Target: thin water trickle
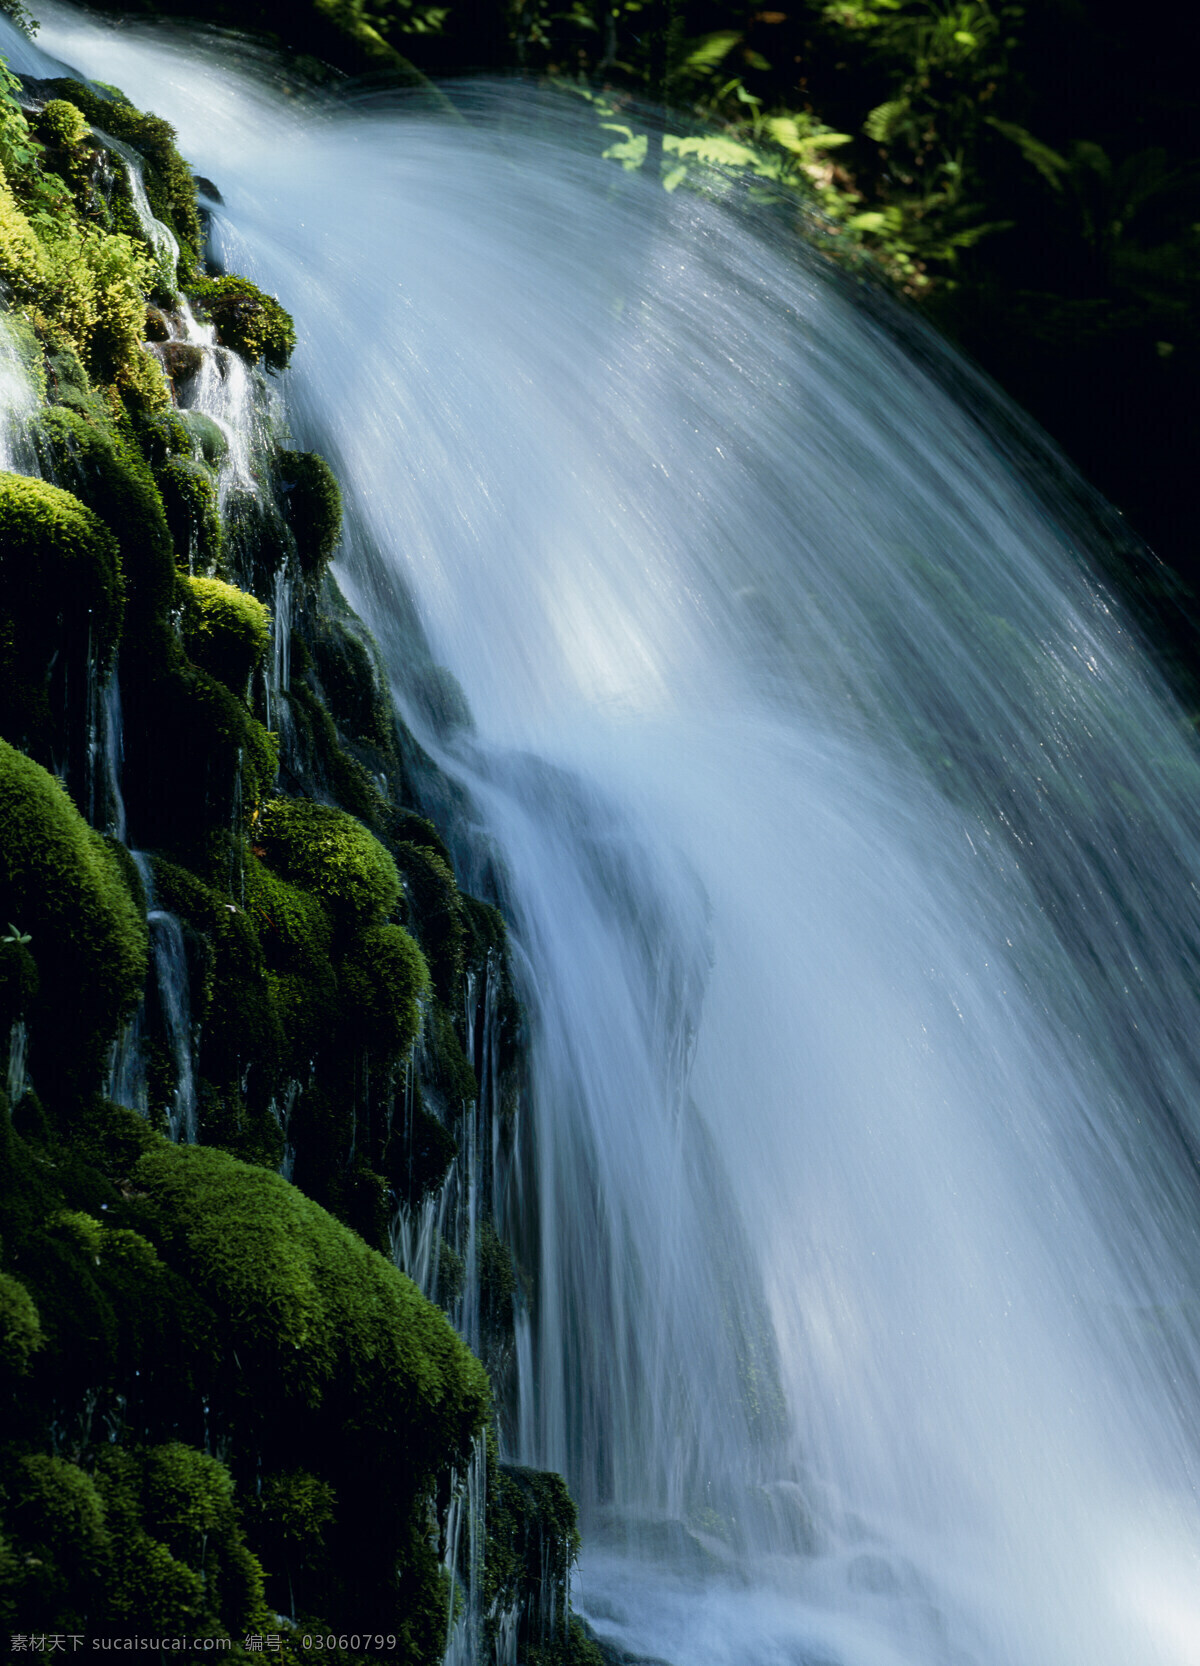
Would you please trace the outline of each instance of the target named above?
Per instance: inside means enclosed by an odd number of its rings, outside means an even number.
[[[472,120],[454,125],[393,103],[308,109],[184,36],[107,29],[47,5],[44,44],[177,123],[185,152],[225,196],[215,233],[226,261],[286,299],[301,339],[288,390],[299,438],[335,460],[352,513],[340,579],[377,636],[405,711],[471,805],[455,838],[467,882],[500,874],[533,1042],[523,1185],[536,1193],[537,1298],[518,1323],[520,1459],[564,1468],[584,1508],[585,1552],[576,1599],[602,1633],[635,1655],[696,1666],[1185,1666],[1200,1657],[1197,966],[1200,768],[1179,712],[1094,571],[1120,530],[1018,418],[923,333],[719,203],[663,192],[600,161],[586,115],[526,93],[457,92]],[[428,652],[465,690],[476,728],[432,721]]]

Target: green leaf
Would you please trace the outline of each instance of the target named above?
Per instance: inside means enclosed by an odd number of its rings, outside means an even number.
[[[908,113],[910,107],[907,99],[898,99],[884,102],[871,110],[863,124],[863,132],[875,142],[883,144],[888,143]]]
[[[741,31],[717,31],[698,38],[689,43],[689,50],[679,66],[679,73],[690,74],[705,74],[713,70],[727,57],[729,53],[743,38]]]
[[[671,194],[686,178],[687,170],[686,165],[676,165],[664,177],[662,182],[664,190]]]
[[[1061,191],[1063,178],[1070,170],[1070,166],[1064,157],[1029,133],[1025,128],[1017,124],[987,117],[988,125],[1017,146],[1025,160],[1029,162],[1055,191]]]

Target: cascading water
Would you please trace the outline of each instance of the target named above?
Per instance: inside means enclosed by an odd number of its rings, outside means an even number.
[[[496,878],[515,929],[533,1037],[534,1118],[524,1175],[508,1187],[509,1226],[538,1253],[536,1301],[518,1337],[520,1459],[565,1468],[584,1506],[585,1554],[576,1600],[620,1648],[687,1666],[1120,1666],[1200,1660],[1197,996],[1200,771],[1191,734],[1089,565],[1115,525],[968,372],[846,291],[829,272],[717,205],[612,169],[560,105],[480,92],[463,124],[393,105],[305,107],[178,35],[103,29],[47,6],[43,45],[177,123],[184,152],[226,195],[214,231],[235,263],[293,307],[301,339],[288,396],[305,434],[337,462],[353,511],[340,578],[378,635],[410,719],[467,798],[457,853],[469,885]],[[448,721],[408,627],[414,615],[467,694],[476,727]]]

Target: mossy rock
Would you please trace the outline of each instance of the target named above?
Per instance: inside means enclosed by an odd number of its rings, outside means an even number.
[[[410,915],[425,950],[434,987],[442,1001],[455,1001],[464,965],[465,929],[459,895],[453,873],[440,854],[428,845],[399,843],[393,849],[410,907]]]
[[[38,991],[38,977],[36,964],[26,944],[5,937],[0,943],[0,1045],[5,1039],[12,1026],[29,1012]]]
[[[50,100],[38,114],[37,121],[46,141],[66,150],[76,149],[90,139],[90,130],[87,120],[77,106],[66,100]]]
[[[176,580],[173,547],[160,496],[145,461],[106,425],[99,424],[78,411],[55,405],[41,412],[32,435],[42,470],[79,497],[111,530],[118,542],[129,587],[130,621],[141,627],[149,617],[167,615],[174,605]]]
[[[61,1616],[64,1622],[80,1629],[102,1600],[111,1551],[103,1501],[91,1477],[76,1465],[59,1456],[39,1452],[19,1459],[6,1479],[9,1498],[6,1521],[18,1553],[17,1588],[12,1594],[20,1610],[33,1624],[50,1616]]]
[[[449,1010],[436,997],[430,1004],[424,1028],[421,1064],[428,1088],[441,1102],[451,1116],[456,1116],[478,1096],[478,1085],[474,1070],[466,1055]]]
[[[166,1147],[141,1159],[133,1172],[134,1187],[145,1196],[138,1210],[165,1258],[192,1279],[225,1325],[263,1412],[278,1399],[316,1408],[327,1402],[349,1409],[362,1436],[383,1441],[379,1459],[397,1463],[409,1483],[427,1484],[436,1474],[464,1461],[489,1409],[489,1389],[482,1369],[438,1312],[390,1262],[279,1176],[206,1147]]]
[[[0,741],[0,915],[18,924],[37,966],[40,987],[30,1010],[32,1067],[39,1084],[66,1077],[81,1082],[98,1079],[106,1049],[141,994],[147,971],[147,927],[124,882],[121,867],[101,837],[88,827],[59,783],[46,771],[5,743]]]
[[[293,1075],[304,1075],[306,1060],[339,1038],[330,1035],[329,1018],[337,1008],[338,988],[330,958],[332,926],[326,911],[314,897],[277,875],[250,853],[245,864],[245,905],[258,933],[267,969],[267,981],[282,1031],[285,1060]]]
[[[207,466],[189,457],[173,456],[158,470],[157,481],[167,522],[179,561],[193,574],[210,574],[220,565],[223,543],[218,490],[216,480]]]
[[[224,1145],[241,1130],[243,1106],[239,1085],[251,1074],[254,1085],[273,1083],[285,1040],[253,914],[182,866],[155,858],[154,872],[161,903],[184,921],[208,947],[203,966],[191,980],[195,1019],[202,1025],[198,1070],[221,1090],[221,1129],[213,1131]]]
[[[414,1042],[420,1030],[420,999],[428,988],[429,974],[419,947],[402,927],[392,924],[372,925],[356,936],[339,967],[340,1025],[346,1039],[385,1066],[399,1062]]]
[[[103,678],[112,662],[124,619],[125,587],[117,543],[108,528],[74,495],[43,480],[0,473],[0,725],[14,740],[27,738],[45,752],[51,736],[50,665],[59,655],[81,679],[89,662]]]
[[[515,1465],[489,1464],[484,1587],[484,1607],[493,1614],[516,1603],[521,1609],[518,1656],[544,1666],[599,1666],[600,1655],[581,1633],[572,1638],[569,1622],[569,1574],[580,1548],[576,1507],[561,1475]]]
[[[43,1346],[43,1335],[36,1305],[28,1290],[20,1281],[5,1273],[0,1273],[0,1379],[26,1373],[32,1356]]]
[[[340,537],[343,512],[341,494],[336,477],[326,460],[318,454],[286,451],[280,454],[275,466],[276,490],[295,541],[302,570],[311,579],[318,578],[331,559]]]
[[[171,458],[190,458],[194,449],[190,424],[184,420],[186,413],[172,409],[149,414],[137,426],[137,437],[142,455],[152,470],[159,471]]]
[[[189,1629],[195,1633],[263,1631],[272,1621],[263,1599],[263,1570],[245,1543],[232,1475],[219,1460],[176,1439],[150,1448],[109,1447],[97,1460],[95,1483],[104,1505],[111,1541],[106,1618],[110,1624],[130,1623],[167,1632]]]
[[[195,277],[188,284],[189,297],[214,323],[219,344],[231,349],[252,364],[262,361],[269,370],[278,371],[286,368],[295,345],[295,328],[290,316],[277,300],[243,277],[227,275],[215,278]]]
[[[383,694],[370,647],[340,621],[328,621],[313,640],[313,653],[318,676],[331,713],[338,727],[348,735],[375,746],[386,747],[390,744],[389,723],[390,711]]]
[[[194,179],[175,146],[175,130],[162,118],[139,111],[123,97],[107,97],[94,85],[86,85],[70,78],[41,83],[41,88],[74,105],[94,127],[134,147],[145,158],[144,183],[153,214],[174,230],[184,256],[180,267],[192,268],[200,255],[201,232]]]
[[[218,467],[228,455],[229,442],[224,430],[210,415],[198,410],[187,410],[178,413],[179,420],[193,446],[197,448],[203,461],[214,468]]]
[[[339,921],[369,923],[391,915],[399,903],[400,883],[395,864],[387,850],[358,820],[343,811],[307,800],[276,797],[262,803],[253,834],[267,864],[330,908]]]
[[[188,603],[183,612],[182,630],[185,649],[194,662],[244,699],[251,678],[263,665],[270,644],[270,614],[266,606],[251,595],[217,578],[192,576],[186,580]]]

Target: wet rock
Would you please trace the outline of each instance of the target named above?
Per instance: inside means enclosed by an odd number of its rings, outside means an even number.
[[[167,342],[170,338],[170,326],[166,314],[160,309],[152,305],[147,305],[146,309],[145,330],[145,340],[153,342]]]
[[[174,382],[186,381],[199,372],[203,361],[203,349],[193,343],[168,341],[162,347],[162,360],[167,373]]]

